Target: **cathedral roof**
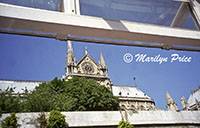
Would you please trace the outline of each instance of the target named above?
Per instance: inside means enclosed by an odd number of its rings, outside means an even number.
[[[22,80],[0,80],[0,88],[1,90],[5,90],[9,87],[11,87],[15,88],[14,91],[14,93],[19,93],[17,92],[22,93],[23,93],[23,89],[27,88],[28,90],[32,90],[37,86],[42,83],[43,82],[42,81],[36,81]],[[45,82],[47,81],[43,81],[44,82]]]
[[[196,99],[199,103],[200,101],[200,85],[198,88],[191,92],[190,96],[188,100],[189,107],[190,106],[191,106],[195,104],[196,104]]]
[[[133,98],[134,97],[138,98],[151,99],[151,98],[141,91],[141,90],[134,86],[123,86],[116,85],[112,86],[112,91],[114,96],[123,97],[131,98],[131,97]]]
[[[77,65],[78,65],[87,57],[89,57],[92,62],[97,66],[99,65],[94,61],[92,57],[91,57],[87,54],[86,54],[78,61]]]

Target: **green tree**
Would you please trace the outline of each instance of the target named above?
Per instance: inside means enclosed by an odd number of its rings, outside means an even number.
[[[0,88],[0,111],[3,113],[13,112],[17,112],[21,111],[20,100],[20,95],[18,94],[13,95],[14,89],[16,88],[8,88],[4,91],[3,92]]]
[[[101,86],[93,80],[88,80],[84,78],[73,78],[68,81],[63,81],[56,78],[55,79],[48,83],[43,83],[41,84],[28,94],[27,93],[26,98],[23,102],[23,111],[39,112],[55,110],[64,111],[90,111],[111,110],[117,110],[118,108],[119,100],[117,97],[113,96],[112,92],[107,88],[103,86]]]
[[[1,126],[2,124],[2,128],[16,128],[20,125],[17,123],[17,118],[15,114],[16,113],[12,113],[11,115],[7,117],[3,120]]]
[[[98,84],[96,81],[92,80],[88,80],[84,78],[74,78],[66,82],[66,91],[70,97],[72,97],[75,101],[75,105],[72,109],[72,110],[77,111],[97,111],[116,110],[118,109],[119,101],[119,100],[117,97],[113,96],[112,92],[107,88]]]
[[[47,124],[47,128],[66,128],[68,126],[66,122],[65,121],[65,115],[62,114],[58,111],[54,110],[50,112],[50,114]]]
[[[30,93],[26,94],[26,97],[23,102],[23,111],[36,112],[42,112],[54,110],[64,111],[68,111],[71,110],[72,107],[74,103],[73,104],[73,99],[67,95],[68,94],[64,91],[65,85],[65,81],[58,80],[56,77],[55,79],[48,83],[43,83],[41,84],[32,91]]]

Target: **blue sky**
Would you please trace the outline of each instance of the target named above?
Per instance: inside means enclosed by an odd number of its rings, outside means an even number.
[[[108,45],[91,43],[73,42],[74,53],[77,61],[84,55],[84,48],[87,44],[89,54],[97,63],[100,58],[100,50],[102,50],[104,58],[109,70],[109,74],[110,78],[115,85],[125,85],[134,86],[133,77],[136,77],[136,81],[139,89],[140,89],[155,100],[156,106],[161,108],[165,108],[166,99],[165,94],[167,90],[177,103],[179,108],[181,108],[180,100],[179,99],[183,96],[185,96],[187,100],[191,91],[197,87],[200,83],[199,75],[200,69],[199,67],[200,63],[200,52],[195,52],[177,51],[173,50],[169,51],[165,50],[150,48],[146,48],[123,46]],[[0,66],[0,79],[27,80],[49,81],[56,77],[62,78],[60,77],[65,74],[65,60],[67,49],[67,43],[53,39],[40,38],[36,37],[21,36],[4,34],[0,34],[0,59],[1,57]],[[149,56],[155,56],[159,54],[163,57],[167,57],[170,59],[171,54],[176,53],[181,56],[185,56],[192,57],[192,61],[189,63],[173,62],[172,64],[170,61],[161,64],[157,63],[148,63],[136,62],[135,57],[131,63],[126,63],[123,59],[124,53],[131,53],[133,56],[137,54],[146,54]]]
[[[125,85],[134,86],[133,77],[136,77],[136,81],[139,89],[155,100],[157,107],[165,109],[166,99],[165,94],[167,90],[179,106],[178,107],[180,110],[182,107],[179,99],[183,96],[188,99],[191,91],[195,89],[200,83],[200,67],[199,69],[200,61],[200,52],[191,52],[170,50],[170,51],[160,49],[123,46],[108,45],[91,43],[73,42],[74,53],[77,61],[84,55],[84,48],[87,44],[89,54],[97,63],[100,58],[100,50],[102,50],[105,61],[109,70],[109,74],[110,78],[115,85]],[[67,49],[67,44],[66,42],[53,39],[13,35],[4,34],[0,34],[0,79],[23,80],[28,80],[49,81],[56,77],[62,78],[60,77],[65,74],[65,61]],[[127,20],[169,26],[180,4],[180,3],[164,0],[159,0],[163,8],[156,8],[156,4],[159,4],[158,0],[155,4],[149,5],[147,6],[152,6],[151,16],[147,7],[145,11],[145,8],[140,12],[133,10],[129,10],[131,7],[121,11],[117,10],[121,6],[114,6],[116,4],[106,3],[106,0],[100,0],[99,3],[92,3],[92,0],[81,0],[81,10],[82,14],[87,15],[102,17],[106,19],[123,20]],[[137,54],[146,54],[149,56],[153,57],[159,54],[162,57],[168,57],[168,62],[160,64],[156,63],[148,63],[136,62],[134,57],[132,62],[126,63],[123,59],[124,53],[131,53],[133,57]],[[178,56],[184,56],[191,57],[192,61],[189,63],[182,63],[178,62],[170,63],[170,56],[175,53],[180,55]],[[194,24],[190,15],[187,19],[184,25],[184,28],[195,29]],[[113,5],[115,8],[110,10],[109,5]],[[102,8],[93,6],[95,5],[102,5]],[[141,2],[137,6],[144,6]],[[143,0],[152,2],[154,0]],[[92,5],[87,5],[86,3],[90,3]],[[128,3],[129,6],[134,3]],[[136,0],[134,1],[138,2],[140,1]]]

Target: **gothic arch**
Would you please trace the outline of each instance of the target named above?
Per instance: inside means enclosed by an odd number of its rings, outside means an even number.
[[[131,109],[134,110],[136,110],[136,107],[133,105],[131,105]]]
[[[125,110],[126,108],[127,107],[123,104],[120,106],[121,110]]]
[[[140,110],[144,111],[145,109],[145,108],[142,104],[140,107]]]

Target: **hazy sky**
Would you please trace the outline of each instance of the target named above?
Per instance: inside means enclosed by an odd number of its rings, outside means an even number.
[[[156,106],[165,109],[166,99],[165,94],[167,90],[179,106],[178,107],[180,110],[182,107],[179,99],[183,96],[188,99],[191,91],[195,89],[200,83],[200,52],[191,52],[170,50],[170,51],[152,48],[145,48],[125,46],[105,45],[101,44],[77,42],[73,42],[74,53],[77,61],[84,55],[84,48],[87,44],[89,54],[97,63],[100,58],[100,50],[102,50],[104,58],[108,68],[110,78],[115,85],[125,85],[134,86],[133,77],[136,77],[136,82],[139,89],[155,100]],[[51,39],[34,37],[0,34],[0,79],[23,80],[51,81],[55,77],[60,77],[65,74],[65,61],[67,49],[67,42]],[[84,15],[105,16],[104,18],[122,19],[131,17],[131,13],[122,13],[116,12],[116,15],[112,15],[101,10],[101,8],[96,7],[91,10],[93,6],[84,3],[84,0],[80,0],[83,2],[81,8]],[[153,18],[149,20],[147,17],[143,22],[156,24],[169,25],[176,11],[172,8],[168,13],[169,7],[166,3],[167,8],[162,11],[158,8],[154,8],[155,16],[160,15],[158,19]],[[167,62],[160,64],[156,62],[136,62],[136,54],[145,54],[150,57],[159,56],[163,58],[167,58]],[[171,55],[176,53],[180,57],[191,57],[191,62],[182,62],[176,61],[171,64]],[[189,28],[194,29],[194,26],[190,16],[189,16],[185,24],[184,23],[185,28]],[[133,57],[132,62],[126,63],[123,58],[126,53],[130,53]],[[115,9],[121,7],[111,3],[112,7],[116,8],[106,11],[115,13]],[[144,13],[137,14],[137,17],[140,22],[141,14],[143,18],[149,14]],[[129,10],[129,8],[125,8],[127,12],[132,11],[136,13],[135,10]],[[103,8],[109,6],[102,3],[97,5],[104,5]],[[172,5],[177,8],[179,4]],[[91,1],[85,0],[85,2],[88,2],[92,4]],[[131,19],[133,22],[135,19]]]

